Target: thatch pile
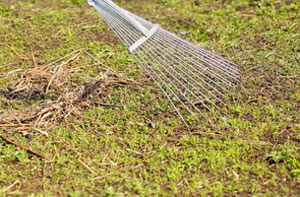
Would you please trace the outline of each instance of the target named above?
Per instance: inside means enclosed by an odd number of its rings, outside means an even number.
[[[70,116],[79,115],[83,109],[97,105],[116,107],[116,105],[103,103],[101,98],[105,98],[109,94],[111,89],[116,86],[133,85],[138,83],[128,79],[124,80],[117,74],[110,69],[104,69],[99,78],[93,79],[86,83],[75,83],[72,79],[72,73],[83,71],[83,68],[78,66],[76,62],[82,54],[92,55],[85,50],[78,50],[56,61],[44,66],[39,66],[25,70],[19,69],[7,74],[16,79],[8,84],[7,90],[1,90],[0,92],[4,97],[1,102],[5,102],[9,105],[11,100],[31,101],[31,103],[38,100],[38,105],[31,105],[23,109],[12,109],[5,113],[0,113],[0,129],[8,131],[16,131],[25,134],[41,133],[48,136],[48,130],[54,127],[58,123]]]

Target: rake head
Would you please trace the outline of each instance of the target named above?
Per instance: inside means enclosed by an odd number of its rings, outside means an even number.
[[[211,111],[219,106],[215,103],[222,102],[222,97],[227,93],[236,88],[240,80],[240,72],[235,64],[223,58],[178,37],[172,33],[162,28],[157,24],[152,23],[126,10],[119,7],[110,0],[88,0],[89,5],[94,7],[136,60],[140,64],[156,83],[157,85],[165,95],[178,114],[185,123],[185,114],[192,114],[197,120],[199,115],[205,116],[204,110]]]

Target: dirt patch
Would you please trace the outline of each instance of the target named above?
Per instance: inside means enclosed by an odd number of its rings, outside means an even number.
[[[287,127],[282,129],[282,131],[277,134],[271,133],[272,132],[267,132],[263,135],[262,140],[264,141],[268,141],[272,143],[273,144],[284,144],[287,142],[295,142],[299,144],[300,146],[300,134],[299,132],[295,132],[291,131],[291,129],[293,125],[288,125]]]
[[[77,37],[90,41],[97,41],[102,42],[106,44],[113,45],[118,45],[121,43],[112,31],[108,29],[104,29],[106,30],[99,31],[95,30],[85,31],[78,33]]]

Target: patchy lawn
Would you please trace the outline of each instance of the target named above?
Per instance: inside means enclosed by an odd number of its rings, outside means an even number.
[[[179,195],[226,196],[239,195],[293,196],[300,195],[300,4],[298,0],[281,1],[223,0],[191,0],[117,1],[120,5],[176,33],[185,32],[184,38],[225,57],[238,64],[243,74],[241,86],[234,97],[230,96],[221,110],[200,121],[198,125],[186,128],[163,95],[107,27],[95,10],[87,6],[85,0],[0,0],[0,195],[59,195],[82,196],[93,195],[110,196],[153,195],[170,196]]]

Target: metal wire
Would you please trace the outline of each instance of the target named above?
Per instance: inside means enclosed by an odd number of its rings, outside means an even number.
[[[152,36],[145,39],[146,41],[133,51],[132,55],[137,61],[142,66],[157,85],[166,96],[172,106],[186,124],[185,118],[187,114],[191,114],[198,120],[198,114],[206,117],[204,110],[213,111],[214,108],[218,108],[215,102],[222,102],[222,97],[232,89],[236,88],[240,78],[240,72],[235,64],[225,59],[180,38],[172,33],[160,28]],[[124,45],[128,49],[146,34],[139,29],[146,29],[150,30],[154,24],[132,13],[121,8],[116,7],[111,0],[88,0],[93,2],[95,8]]]

